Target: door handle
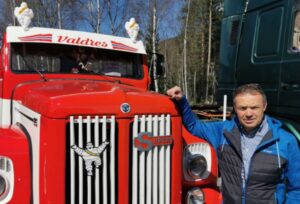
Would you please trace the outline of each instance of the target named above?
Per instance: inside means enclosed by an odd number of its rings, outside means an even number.
[[[281,88],[284,90],[300,89],[299,88],[299,84],[291,83],[286,83],[282,82],[281,84]]]

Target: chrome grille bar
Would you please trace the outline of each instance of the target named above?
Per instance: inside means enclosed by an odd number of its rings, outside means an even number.
[[[70,192],[69,197],[71,204],[115,204],[116,190],[115,180],[116,174],[115,153],[116,149],[115,146],[116,132],[115,117],[113,116],[109,118],[105,116],[100,118],[97,116],[94,117],[88,116],[84,118],[81,116],[76,117],[72,116],[70,118],[69,129],[70,139],[68,143],[71,147],[69,157],[69,167],[70,181]],[[88,159],[83,159],[86,153],[88,157],[102,163],[99,167],[95,161],[91,161],[92,168],[90,176],[88,173],[88,165],[87,163]],[[105,140],[109,142],[109,143],[102,153]],[[87,149],[87,144],[91,143],[93,149]],[[100,160],[96,159],[100,156]]]
[[[167,204],[171,202],[170,197],[171,180],[171,152],[170,154],[171,148],[169,144],[167,147],[166,145],[166,201],[165,203]],[[167,115],[166,120],[166,135],[171,135],[171,120],[170,115]]]
[[[147,182],[146,180],[147,186],[147,190],[146,195],[151,195],[152,193],[152,187],[151,189],[152,180],[151,175],[152,177],[152,167],[153,169],[152,160],[152,156],[153,152],[151,150],[149,153],[148,151],[147,162],[147,167],[149,167],[145,170],[147,171],[146,174]],[[147,130],[148,132],[152,132],[152,129],[153,125],[152,120],[153,120],[151,115],[147,117]],[[152,203],[151,196],[147,196],[147,200],[146,202],[147,204],[151,204]]]
[[[138,151],[134,144],[135,138],[138,138],[139,133],[143,133],[147,132],[152,134],[153,137],[166,136],[171,136],[171,122],[170,115],[156,115],[152,116],[152,115],[147,116],[143,115],[141,116],[134,116],[134,122],[132,128],[133,135],[132,140],[133,138],[132,146],[133,144],[132,157],[133,161],[132,172],[132,198],[133,204],[139,203],[140,204],[170,204],[170,167],[171,163],[170,158],[171,156],[170,145],[162,146],[155,146],[148,151]]]
[[[139,204],[144,204],[145,190],[145,156],[145,152],[140,152],[139,157],[140,157],[139,162]],[[141,132],[145,132],[145,128],[146,118],[144,114],[140,119],[140,126],[139,128]]]
[[[78,157],[79,163],[79,204],[83,204],[83,161],[82,157]],[[83,148],[83,125],[82,116],[80,116],[78,120],[79,128],[79,134],[78,143],[78,147]]]
[[[159,203],[162,204],[164,203],[165,195],[164,193],[165,189],[165,153],[165,146],[160,146],[159,148],[158,146],[159,152]],[[165,129],[164,116],[160,116],[162,117],[159,117],[159,125],[160,123],[159,134],[160,136],[164,136],[165,132]]]
[[[134,149],[134,139],[137,137],[138,133],[138,116],[136,116],[134,117],[133,132],[133,143],[132,141],[133,149],[133,158],[132,164],[133,162],[132,177],[132,204],[137,204],[137,193],[138,185],[137,180],[138,176],[134,176],[137,175],[138,167],[137,168],[138,162],[138,151],[135,147]]]
[[[71,148],[70,150],[70,172],[71,170],[70,175],[71,173],[70,178],[70,202],[71,204],[75,204],[75,164],[74,160],[75,156],[74,152]],[[75,133],[74,128],[74,117],[70,117],[70,145],[75,144],[74,137]]]
[[[103,182],[103,189],[102,187],[103,193],[103,204],[107,204],[107,168],[105,168],[104,167],[102,176]],[[103,140],[104,142],[107,138],[107,119],[105,115],[102,119],[103,121],[102,130],[103,136]],[[106,167],[107,165],[107,160],[105,159],[103,159],[103,166]],[[107,157],[106,150],[103,154],[103,158],[106,158]]]

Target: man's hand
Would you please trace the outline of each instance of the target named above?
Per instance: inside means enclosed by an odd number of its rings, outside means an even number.
[[[167,95],[173,99],[177,100],[177,101],[182,99],[183,98],[183,94],[181,88],[177,86],[176,86],[168,90],[167,91]]]

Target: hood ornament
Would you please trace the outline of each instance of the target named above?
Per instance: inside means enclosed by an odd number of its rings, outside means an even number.
[[[101,164],[101,160],[100,156],[105,149],[106,147],[109,143],[108,141],[104,141],[100,146],[96,147],[95,148],[91,142],[88,142],[85,149],[81,148],[74,144],[71,147],[78,155],[82,157],[85,162],[85,167],[87,171],[88,176],[92,176],[93,174],[93,167],[99,168]]]

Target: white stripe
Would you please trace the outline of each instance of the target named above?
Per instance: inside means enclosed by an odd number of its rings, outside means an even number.
[[[41,115],[31,110],[17,102],[13,101],[13,124],[19,123],[23,125],[27,130],[28,131],[31,138],[32,146],[32,155],[33,167],[32,171],[33,199],[33,203],[35,204],[39,203],[40,197],[39,192],[40,194],[40,129],[41,127],[40,122]],[[36,125],[26,117],[19,113],[19,111],[29,116],[29,117],[37,119]],[[10,107],[9,110],[7,110],[3,109],[5,113],[9,113],[6,115],[2,115],[2,117],[10,116]],[[3,105],[9,105],[4,102]],[[10,124],[10,120],[9,123],[7,124]],[[15,110],[20,110],[18,111]]]
[[[11,106],[11,100],[5,99],[0,99],[0,126],[6,126],[10,125],[11,121],[11,112],[10,114],[11,108],[10,108]],[[1,79],[0,79],[1,81],[3,80]]]
[[[128,38],[107,35],[78,31],[64,30],[60,29],[31,27],[29,31],[24,31],[22,27],[18,26],[8,26],[6,32],[7,30],[7,42],[20,42],[20,37],[24,37],[38,34],[52,34],[53,38],[52,39],[53,43],[75,45],[68,40],[59,40],[62,39],[58,36],[68,37],[67,36],[71,37],[69,39],[80,39],[84,40],[89,39],[95,42],[99,42],[101,46],[97,45],[98,46],[91,45],[89,46],[98,48],[109,49],[113,49],[111,41],[115,41],[134,48],[138,50],[134,53],[146,54],[146,51],[142,41],[137,41],[135,44],[132,40]],[[77,44],[79,47],[83,45]]]

